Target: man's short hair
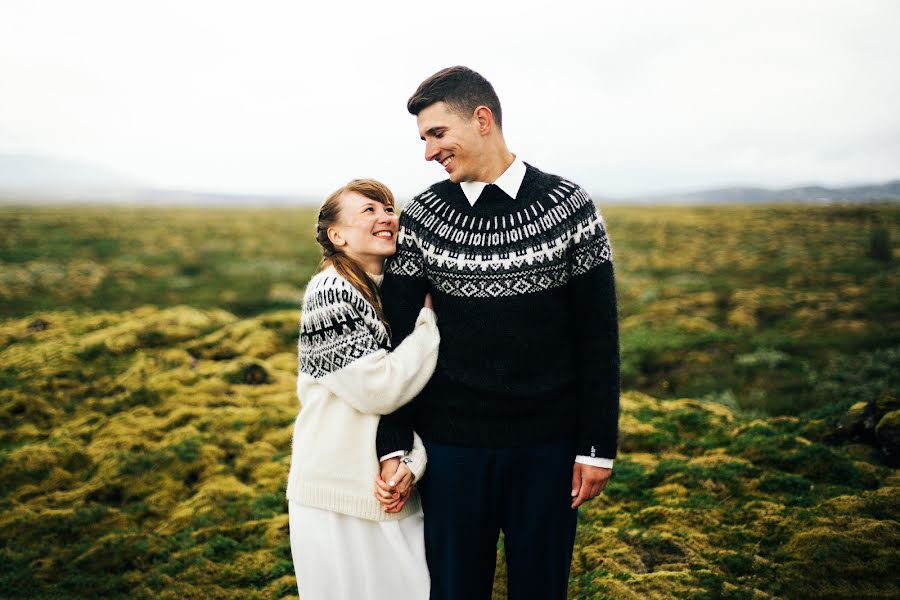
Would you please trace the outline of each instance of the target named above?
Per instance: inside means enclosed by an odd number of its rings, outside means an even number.
[[[470,118],[477,107],[483,105],[491,110],[498,128],[502,129],[502,118],[500,101],[491,84],[480,74],[464,66],[452,66],[437,72],[422,82],[416,91],[408,100],[407,109],[413,115],[418,115],[420,111],[437,102],[445,102],[451,110],[466,118]]]

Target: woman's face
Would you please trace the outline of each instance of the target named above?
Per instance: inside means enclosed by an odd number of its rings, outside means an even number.
[[[335,227],[335,232],[340,240],[344,242],[341,246],[342,250],[365,266],[376,259],[382,261],[396,252],[396,243],[399,224],[399,220],[393,208],[366,197],[357,192],[350,191],[342,194],[338,219],[338,223]]]

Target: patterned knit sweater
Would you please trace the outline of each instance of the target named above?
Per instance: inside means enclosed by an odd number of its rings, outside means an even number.
[[[618,320],[611,247],[603,219],[586,191],[571,182],[528,165],[516,199],[490,184],[472,207],[458,184],[446,180],[435,184],[410,202],[401,215],[397,254],[388,260],[382,290],[386,313],[396,343],[411,332],[424,293],[431,290],[435,311],[441,322],[441,348],[434,376],[415,401],[381,420],[376,444],[379,455],[411,446],[413,427],[427,441],[467,446],[505,447],[571,439],[575,455],[616,457],[620,385]]]
[[[352,284],[337,273],[332,266],[311,277],[305,293],[300,323],[297,392],[302,408],[295,422],[292,441],[292,456],[286,494],[289,499],[298,503],[376,521],[400,519],[415,513],[420,506],[417,493],[413,494],[399,513],[386,513],[374,496],[375,482],[380,466],[375,450],[376,433],[380,416],[396,410],[419,394],[435,368],[440,340],[434,313],[429,307],[418,310],[412,332],[390,352],[389,336],[375,310]],[[410,466],[418,481],[425,471],[426,455],[420,439],[415,435]]]

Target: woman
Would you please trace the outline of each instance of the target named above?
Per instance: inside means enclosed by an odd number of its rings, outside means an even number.
[[[439,336],[429,297],[421,310],[413,333],[394,349],[389,351],[389,329],[384,317],[378,288],[385,258],[395,253],[398,223],[392,192],[378,181],[361,179],[350,182],[326,198],[318,217],[317,240],[323,249],[322,265],[306,287],[300,323],[298,393],[302,408],[294,426],[291,467],[287,487],[291,549],[300,596],[305,600],[343,598],[428,599],[430,584],[424,551],[423,516],[418,496],[411,484],[421,478],[427,460],[421,440],[415,434],[413,451],[402,462],[396,458],[386,476],[394,485],[383,482],[375,449],[375,436],[380,415],[390,413],[413,398],[425,386],[436,365]],[[379,484],[373,496],[373,481]]]

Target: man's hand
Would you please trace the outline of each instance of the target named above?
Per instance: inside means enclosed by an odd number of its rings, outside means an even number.
[[[381,471],[376,480],[375,496],[383,506],[386,512],[399,512],[403,507],[411,494],[415,477],[406,464],[402,464],[399,456],[385,460],[381,464]]]
[[[588,500],[592,499],[599,495],[604,489],[612,473],[612,469],[582,464],[576,462],[574,465],[572,483],[572,492],[573,502],[571,508],[575,509]]]

